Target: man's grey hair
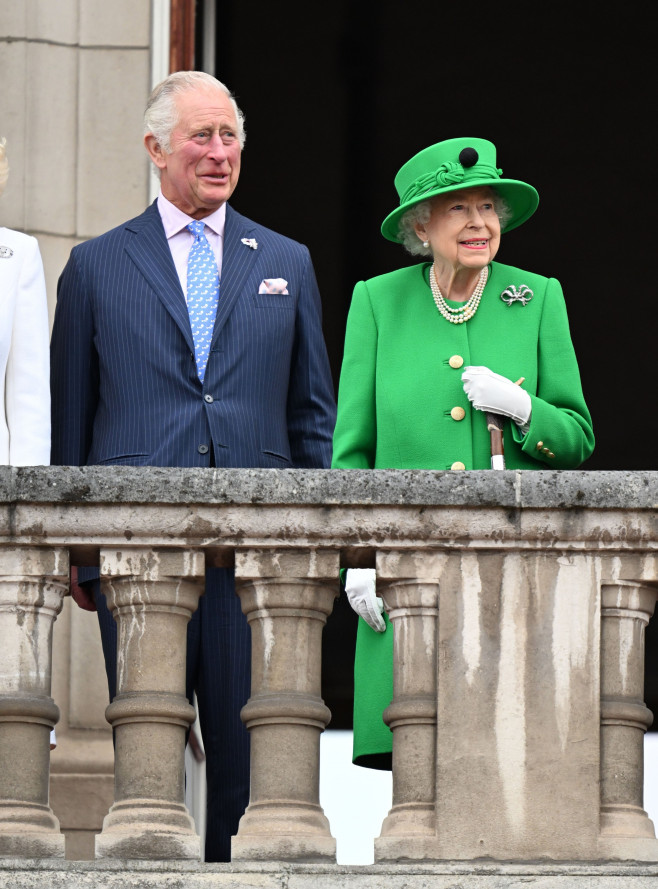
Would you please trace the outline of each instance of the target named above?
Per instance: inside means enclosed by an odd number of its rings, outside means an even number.
[[[399,220],[398,235],[400,242],[410,254],[419,256],[432,257],[431,247],[424,247],[415,230],[415,224],[425,225],[429,222],[432,210],[432,198],[413,205]],[[496,191],[495,187],[492,188],[495,209],[500,221],[502,231],[511,218],[512,212],[508,204]]]
[[[6,141],[3,137],[0,141],[0,196],[4,190],[8,177],[9,167],[5,152]]]
[[[198,71],[179,71],[168,76],[153,89],[147,103],[144,115],[144,135],[152,133],[164,153],[171,153],[171,134],[180,120],[176,106],[176,96],[199,87],[208,87],[221,90],[230,100],[237,122],[237,135],[240,147],[244,147],[246,137],[244,124],[245,118],[228,87],[212,75]]]

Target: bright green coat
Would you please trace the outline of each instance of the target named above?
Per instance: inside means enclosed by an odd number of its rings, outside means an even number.
[[[337,468],[490,469],[490,438],[484,413],[473,409],[464,393],[461,375],[467,365],[482,365],[514,381],[525,376],[522,386],[531,395],[532,413],[528,431],[525,435],[509,420],[504,431],[505,462],[508,469],[576,468],[593,453],[594,441],[591,419],[585,403],[560,282],[494,262],[476,316],[462,325],[451,324],[438,313],[429,286],[429,263],[423,263],[356,284],[347,322],[345,346],[340,380],[332,465]],[[392,696],[392,632],[377,634],[360,618],[355,663],[354,762],[377,767],[390,763],[391,733],[380,717]],[[526,285],[534,293],[525,307],[519,300],[507,306],[500,294],[511,285]]]

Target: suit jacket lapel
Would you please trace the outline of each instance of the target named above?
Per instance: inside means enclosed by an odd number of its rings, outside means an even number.
[[[256,226],[227,205],[223,247],[222,270],[220,286],[220,297],[213,335],[213,344],[217,339],[219,333],[225,324],[238,298],[243,291],[246,279],[258,257],[260,246],[254,249],[244,244],[241,239],[251,237]]]
[[[195,351],[187,306],[155,201],[143,214],[127,224],[126,229],[135,233],[125,249],[143,275],[148,280],[155,292],[182,332],[191,351]]]

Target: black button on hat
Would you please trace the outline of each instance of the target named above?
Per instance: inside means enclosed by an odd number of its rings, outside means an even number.
[[[478,162],[479,156],[477,151],[471,147],[466,147],[460,152],[458,160],[463,167],[472,167]]]

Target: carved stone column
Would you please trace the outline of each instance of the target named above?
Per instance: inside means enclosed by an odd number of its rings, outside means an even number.
[[[41,547],[9,547],[0,549],[0,856],[23,857],[63,857],[65,843],[57,819],[49,806],[49,735],[60,714],[51,697],[52,629],[68,587],[69,564],[67,550]]]
[[[185,695],[187,625],[203,591],[204,559],[202,551],[137,549],[121,551],[101,549],[101,578],[108,605],[118,623],[117,695],[105,713],[115,732],[115,800],[96,839],[96,857],[156,859],[200,859],[200,840],[184,802],[184,752],[186,731],[196,714]]]
[[[335,860],[336,843],[319,802],[320,735],[330,720],[330,713],[321,698],[321,650],[322,630],[339,592],[339,552],[330,551],[253,550],[236,553],[236,586],[252,632],[252,694],[241,715],[251,734],[251,799],[232,844],[232,859]]]
[[[383,718],[393,731],[393,805],[382,826],[381,836],[375,840],[375,859],[428,857],[435,837],[437,682],[437,639],[440,563],[446,558],[428,553],[379,552],[377,558],[378,593],[383,597],[394,630],[394,678],[393,699]]]
[[[654,611],[658,591],[638,582],[621,581],[602,586],[601,671],[601,789],[600,848],[612,857],[657,859],[658,855],[654,826],[643,807],[643,736],[654,718],[644,702],[644,673],[645,629]]]

